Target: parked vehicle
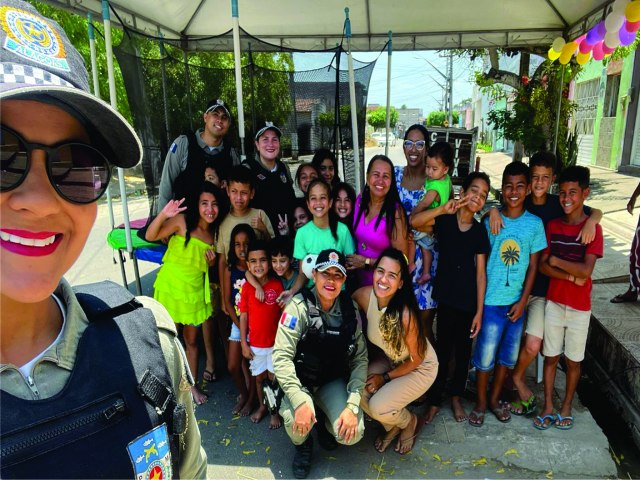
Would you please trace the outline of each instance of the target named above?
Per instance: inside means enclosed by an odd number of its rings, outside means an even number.
[[[371,137],[376,141],[377,141],[379,147],[385,146],[386,144],[386,133],[384,132],[374,132]],[[390,146],[396,146],[397,139],[393,133],[389,131],[389,142]]]

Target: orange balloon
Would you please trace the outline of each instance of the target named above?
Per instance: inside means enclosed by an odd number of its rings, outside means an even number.
[[[560,64],[564,65],[570,62],[571,59],[573,55],[573,53],[569,52],[564,52],[560,54],[559,60]]]
[[[575,53],[579,46],[577,42],[574,41],[566,43],[562,50],[561,54],[568,54],[573,55],[571,54]]]

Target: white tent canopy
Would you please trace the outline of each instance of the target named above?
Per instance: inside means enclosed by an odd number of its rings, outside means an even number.
[[[604,9],[614,0],[403,0],[399,1],[379,0],[273,0],[262,2],[239,0],[240,27],[253,36],[279,47],[309,50],[332,48],[343,39],[344,7],[350,8],[352,34],[351,51],[378,51],[386,44],[389,30],[393,32],[394,50],[426,50],[430,49],[547,46],[560,34],[573,39],[602,19]],[[110,5],[129,28],[156,37],[160,31],[166,39],[184,39],[186,49],[233,51],[231,0],[110,0]],[[101,0],[45,0],[51,4],[80,13],[92,12],[98,16],[101,12]],[[112,22],[117,25],[120,21],[112,15]]]

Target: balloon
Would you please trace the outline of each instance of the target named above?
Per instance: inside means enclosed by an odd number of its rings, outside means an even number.
[[[612,48],[616,48],[620,43],[619,32],[617,31],[615,32],[608,32],[605,36],[604,43],[607,47]]]
[[[559,60],[560,64],[564,65],[568,63],[570,63],[569,62],[573,56],[573,51],[571,51],[565,48],[563,51],[560,55]]]
[[[629,2],[629,0],[617,0],[613,3],[612,7],[612,11],[624,14],[624,12],[626,7]]]
[[[640,21],[640,0],[636,0],[629,3],[626,7],[624,13],[627,21],[632,22],[636,22]]]
[[[576,51],[578,48],[578,44],[575,42],[569,42],[567,43],[566,43],[562,49],[561,55],[562,54],[566,54],[573,55]]]
[[[603,42],[602,46],[602,50],[605,55],[610,54],[614,51],[615,51],[615,48],[611,48],[607,46],[605,42]]]
[[[553,50],[553,48],[550,48],[548,52],[548,58],[552,61],[554,61],[560,57],[560,53]]]
[[[635,32],[640,29],[640,21],[634,22],[632,22],[626,21],[624,27],[627,32]]]
[[[602,49],[603,45],[603,43],[601,42],[596,44],[593,48],[592,53],[594,60],[602,60],[604,57],[604,53]]]
[[[578,37],[574,40],[577,44],[581,44],[585,39],[586,38],[586,34],[584,34]]]
[[[592,27],[587,33],[586,38],[584,43],[586,42],[592,45],[594,45],[600,41],[603,40],[598,38],[599,37],[597,29],[597,26]]]
[[[627,46],[634,42],[634,41],[636,37],[636,33],[634,32],[628,32],[625,28],[621,28],[619,32],[619,38],[621,47],[622,46]]]
[[[563,37],[560,36],[555,38],[552,44],[551,48],[556,52],[561,52],[566,43]]]
[[[621,28],[624,20],[625,19],[623,13],[612,12],[605,18],[605,26],[607,33],[616,32]]]
[[[593,49],[593,45],[590,44],[586,41],[588,40],[585,40],[581,42],[579,46],[579,52],[583,54],[589,53]]]
[[[586,52],[588,53],[578,53],[577,58],[577,62],[579,65],[583,65],[587,63],[590,60],[591,56],[591,52]]]

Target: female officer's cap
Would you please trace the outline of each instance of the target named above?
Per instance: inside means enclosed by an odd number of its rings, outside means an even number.
[[[140,142],[134,130],[123,117],[108,104],[89,93],[88,75],[81,56],[69,40],[65,32],[56,22],[41,15],[33,6],[20,0],[3,0],[0,9],[0,100],[14,99],[33,100],[58,106],[74,116],[89,129],[110,162],[117,166],[125,168],[134,166],[141,160],[142,150]]]

